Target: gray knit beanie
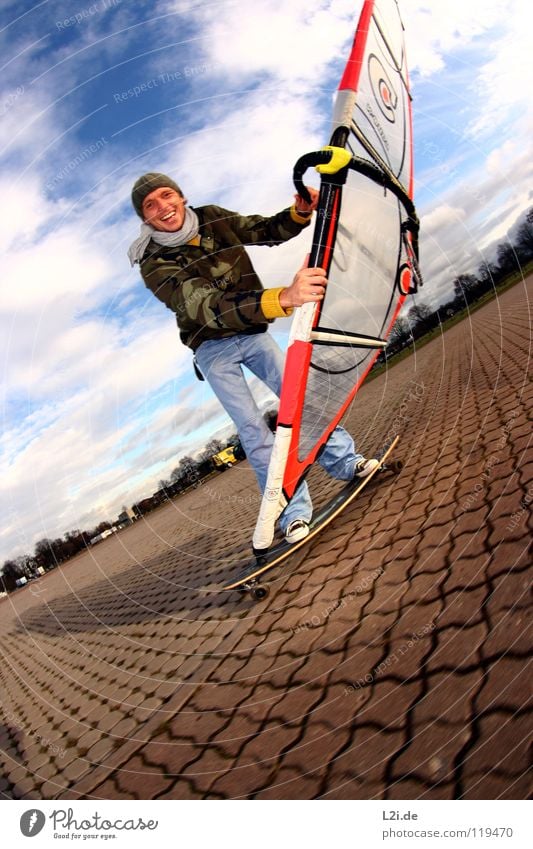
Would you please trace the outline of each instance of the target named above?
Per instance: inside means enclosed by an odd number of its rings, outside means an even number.
[[[174,180],[168,176],[164,174],[156,172],[151,172],[141,176],[134,184],[131,197],[133,206],[138,215],[143,219],[142,205],[145,198],[153,191],[158,188],[172,188],[182,196],[184,195],[181,190]]]

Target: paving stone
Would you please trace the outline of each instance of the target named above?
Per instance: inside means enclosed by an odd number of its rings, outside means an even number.
[[[100,740],[91,747],[85,756],[88,762],[94,764],[103,762],[108,755],[114,750],[115,744],[111,738],[105,737]]]
[[[90,770],[90,764],[83,758],[79,758],[69,764],[62,771],[62,777],[69,781],[73,781],[78,780]]]
[[[206,792],[197,788],[192,779],[179,778],[174,780],[170,788],[159,795],[157,799],[166,800],[198,800],[206,798]],[[232,797],[221,796],[221,798],[230,798]]]
[[[453,726],[435,723],[419,727],[414,725],[413,738],[407,748],[393,763],[392,775],[395,780],[400,778],[414,777],[428,784],[450,783],[454,777],[454,761],[458,754],[471,738],[472,732],[468,726],[455,725]]]
[[[434,573],[428,573],[424,572],[420,574],[413,574],[408,586],[401,598],[402,606],[404,608],[414,603],[426,603],[439,600],[441,593],[441,587],[445,579],[443,575],[436,576]]]
[[[118,724],[114,726],[111,732],[112,737],[121,742],[128,741],[130,738],[135,736],[135,733],[138,727],[138,722],[133,717],[129,716],[130,717],[124,717]]]
[[[486,660],[492,660],[508,652],[522,654],[525,658],[531,649],[530,626],[530,619],[525,611],[520,608],[516,609],[499,610],[494,613],[490,613],[491,628],[481,647],[481,655]]]
[[[488,585],[484,584],[473,589],[469,587],[446,591],[444,602],[444,607],[437,619],[438,628],[441,630],[451,626],[461,628],[466,624],[472,626],[484,622],[483,607],[488,595]]]
[[[168,681],[159,684],[155,689],[153,694],[155,698],[158,698],[164,701],[174,694],[176,690],[179,685],[172,681]]]
[[[439,516],[439,520],[437,523],[437,516],[433,515],[429,524],[423,529],[422,536],[419,547],[419,557],[428,557],[428,551],[433,556],[438,552],[449,550],[451,545],[450,538],[450,534],[453,527],[453,520],[448,523],[442,521]],[[432,498],[428,493],[428,502]]]
[[[483,672],[480,668],[467,674],[459,674],[454,671],[440,672],[431,674],[427,681],[427,690],[414,707],[413,716],[413,721],[420,725],[442,720],[450,724],[464,724],[476,714],[475,699],[484,681]]]
[[[209,789],[209,794],[216,794],[225,799],[236,799],[249,797],[267,785],[272,771],[272,765],[258,763],[244,768],[234,766],[214,780]],[[182,795],[176,798],[187,798]]]
[[[120,722],[124,719],[124,715],[117,709],[111,709],[102,719],[98,721],[97,728],[101,733],[107,733],[113,731]]]
[[[135,798],[120,789],[116,780],[107,780],[92,790],[90,795],[94,798],[103,800],[128,799]]]
[[[65,780],[49,780],[43,783],[40,788],[41,798],[45,800],[50,800],[59,797],[62,791],[67,785],[69,781]]]
[[[43,752],[27,759],[26,763],[28,771],[34,773],[41,769],[49,760],[49,755]]]
[[[519,541],[524,539],[524,535],[527,531],[522,520],[522,516],[518,516],[514,519],[512,512],[507,515],[495,517],[492,523],[492,530],[488,538],[487,543],[490,551],[496,548],[501,542],[515,540]]]
[[[456,590],[470,590],[475,589],[486,584],[486,570],[488,561],[488,557],[479,557],[469,558],[461,556],[460,558],[451,561],[451,570],[449,575],[443,585],[444,592],[447,594]]]
[[[492,551],[487,570],[487,577],[490,579],[497,577],[501,574],[506,574],[513,571],[522,569],[527,566],[529,560],[528,543],[523,539],[518,540],[504,540]]]
[[[15,785],[27,777],[28,771],[25,766],[19,764],[13,763],[6,773],[9,780],[11,784]]]
[[[481,718],[479,724],[479,739],[467,755],[464,771],[466,776],[483,772],[487,774],[494,772],[498,775],[516,776],[526,774],[530,767],[530,754],[529,747],[531,732],[531,718],[527,715],[521,716],[497,713]]]
[[[421,781],[403,780],[398,780],[391,784],[387,789],[387,800],[449,800],[455,798],[455,785],[452,783],[439,783],[438,785],[429,787]],[[394,824],[390,822],[389,826],[394,829]]]
[[[272,766],[277,759],[278,753],[282,750],[289,751],[297,742],[300,735],[300,728],[298,724],[287,723],[283,725],[278,724],[263,731],[244,745],[236,767],[259,764]]]
[[[172,779],[166,776],[160,770],[148,769],[139,756],[135,756],[128,762],[127,767],[121,768],[117,775],[117,784],[123,798],[146,799],[154,799],[163,793],[168,792],[173,783]]]
[[[479,711],[493,711],[500,708],[507,707],[519,709],[525,705],[531,700],[530,680],[530,674],[522,659],[504,658],[491,663],[487,675],[487,684],[481,692],[476,702]]]
[[[320,779],[308,772],[303,774],[297,769],[290,767],[282,767],[275,774],[271,781],[270,786],[255,792],[253,798],[260,800],[278,799],[291,800],[305,800],[317,798],[320,788]]]
[[[355,733],[351,747],[336,757],[336,769],[350,773],[365,784],[372,784],[384,780],[388,761],[401,748],[404,738],[404,732],[394,730],[386,732],[373,726],[363,727],[355,728]]]
[[[94,729],[86,732],[77,740],[77,748],[78,752],[87,752],[90,747],[96,742],[101,739],[101,734],[99,730]]]
[[[391,633],[394,640],[404,639],[408,643],[422,638],[433,631],[440,614],[442,606],[440,599],[435,599],[423,604],[421,600],[404,606],[399,617],[393,626]]]
[[[63,765],[59,758],[57,764],[54,760],[49,760],[38,769],[34,774],[35,781],[43,781],[52,778],[58,774]]]
[[[384,788],[382,783],[373,783],[356,778],[353,774],[347,773],[342,770],[337,770],[334,763],[328,781],[328,788],[318,797],[325,800],[375,800],[383,798]]]
[[[502,609],[511,609],[517,604],[530,599],[531,595],[531,586],[528,574],[524,571],[513,570],[495,577],[492,583],[493,590],[487,601],[488,616],[492,618],[494,612]]]
[[[399,729],[405,729],[407,720],[406,715],[411,705],[415,703],[417,699],[421,697],[423,686],[421,681],[410,683],[399,683],[393,680],[381,680],[377,677],[375,681],[372,697],[357,714],[357,722],[362,723],[373,723],[382,726],[384,730]]]
[[[439,628],[437,634],[437,645],[428,661],[427,667],[429,671],[445,667],[454,670],[458,670],[464,667],[468,668],[479,664],[479,651],[486,637],[487,629],[485,624],[476,624],[468,628],[465,623],[465,627],[457,628],[451,626],[445,629]]]
[[[13,785],[11,792],[11,797],[15,799],[21,799],[28,798],[29,794],[34,790],[34,780],[30,777],[26,777],[28,778],[24,778]]]
[[[463,783],[462,793],[459,798],[466,800],[517,800],[523,800],[530,799],[531,793],[531,782],[529,773],[519,776],[500,776],[493,773],[487,775],[485,772],[467,776]]]

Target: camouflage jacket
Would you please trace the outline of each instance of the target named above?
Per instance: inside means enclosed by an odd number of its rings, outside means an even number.
[[[140,264],[141,272],[145,284],[176,316],[182,342],[195,351],[204,340],[230,336],[235,334],[265,332],[268,323],[277,317],[290,314],[279,305],[279,289],[264,290],[243,245],[277,245],[299,234],[309,223],[310,217],[300,216],[293,207],[282,211],[268,218],[257,215],[243,216],[217,206],[210,205],[195,209],[200,222],[198,237],[185,245],[177,247],[163,247],[150,240]]]

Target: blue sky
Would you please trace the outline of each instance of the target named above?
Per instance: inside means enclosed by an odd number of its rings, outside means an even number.
[[[193,378],[190,353],[179,344],[173,316],[144,288],[137,270],[130,268],[125,254],[140,225],[129,205],[130,185],[145,170],[172,173],[193,205],[214,202],[245,213],[278,211],[292,199],[290,176],[295,159],[327,141],[332,100],[350,47],[361,1],[218,0],[214,3],[177,0],[3,3],[0,41],[3,66],[0,87],[0,190],[3,196],[1,325],[3,394],[0,560],[32,550],[36,539],[92,526],[154,490],[181,458],[228,423],[208,388]],[[422,222],[421,255],[426,285],[422,299],[433,305],[446,298],[454,275],[475,269],[507,232],[521,212],[530,205],[531,115],[528,111],[531,58],[525,1],[406,0],[402,5],[414,95],[416,198]],[[276,249],[254,249],[252,258],[267,287],[290,282],[307,251],[307,235]],[[283,345],[289,323],[277,322],[273,331]]]

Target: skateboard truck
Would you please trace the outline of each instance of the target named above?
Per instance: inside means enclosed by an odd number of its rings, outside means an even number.
[[[256,562],[250,564],[245,573],[239,578],[224,586],[223,590],[236,590],[242,595],[249,594],[254,601],[261,601],[268,597],[270,590],[268,585],[261,582],[265,573],[281,562],[302,546],[309,543],[322,529],[347,507],[368,484],[377,473],[388,472],[395,474],[399,474],[403,468],[403,462],[398,459],[388,459],[399,441],[399,436],[396,436],[381,455],[380,464],[367,477],[357,481],[350,482],[320,510],[311,525],[310,534],[295,544],[290,545],[284,540],[272,548],[267,550],[253,549]]]

